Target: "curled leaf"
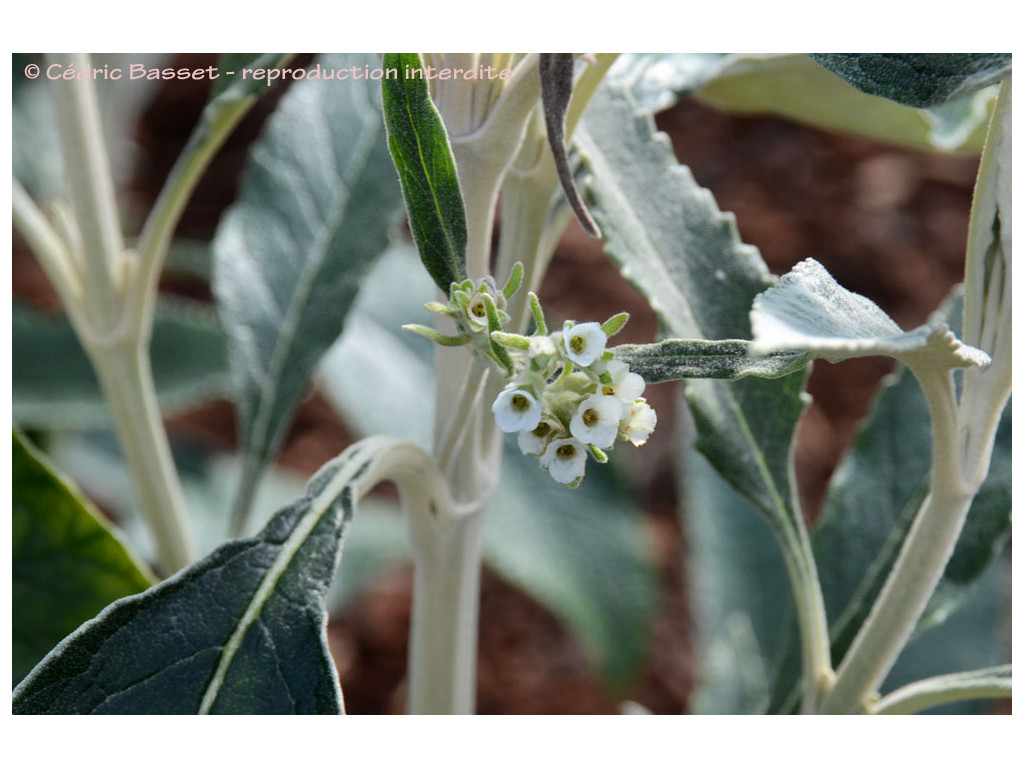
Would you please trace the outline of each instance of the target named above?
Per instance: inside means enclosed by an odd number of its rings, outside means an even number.
[[[988,365],[990,359],[985,353],[960,342],[944,322],[931,322],[906,333],[873,302],[840,286],[820,263],[811,258],[798,264],[773,287],[763,292],[755,299],[750,316],[754,341],[750,354],[764,354],[785,350],[802,350],[833,363],[850,358],[880,355],[890,356],[905,362],[929,358],[929,366],[963,367]]]
[[[573,177],[569,164],[565,133],[565,120],[572,94],[574,58],[572,53],[542,53],[539,57],[539,70],[541,85],[541,96],[547,133],[555,164],[565,195],[582,227],[591,237],[600,237],[600,231],[588,211]]]

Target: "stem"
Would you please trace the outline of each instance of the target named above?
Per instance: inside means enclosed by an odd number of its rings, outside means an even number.
[[[790,539],[790,544],[781,546],[793,593],[800,636],[803,677],[802,713],[807,714],[815,712],[833,678],[831,662],[831,651],[824,600],[806,529],[801,523],[796,531],[787,530],[785,536]]]
[[[12,193],[12,217],[15,228],[20,232],[39,261],[66,306],[78,306],[81,301],[82,290],[79,276],[68,248],[49,221],[17,179],[14,179]]]
[[[956,440],[958,428],[952,377],[949,372],[921,366],[918,370],[911,364],[911,369],[920,381],[928,403],[933,429],[933,457],[931,489],[911,527],[897,560],[882,590],[838,670],[835,684],[822,703],[821,712],[825,714],[863,713],[868,708],[870,699],[888,673],[913,631],[943,573],[971,504],[974,492],[963,484]]]
[[[409,714],[472,714],[475,709],[476,654],[480,575],[482,555],[481,537],[485,516],[481,512],[476,514],[462,515],[452,521],[409,516],[413,544],[415,571],[414,596],[409,656]]]
[[[988,698],[1010,698],[1012,694],[1011,665],[1000,666],[969,672],[958,673],[920,680],[902,687],[888,694],[880,700],[873,710],[874,714],[894,715],[915,713],[942,704],[959,701]]]
[[[213,157],[255,102],[254,97],[207,109],[199,125],[192,133],[185,148],[179,157],[148,216],[139,240],[139,268],[133,277],[132,289],[129,294],[127,311],[133,322],[140,322],[147,328],[151,326],[157,291],[157,283],[169,245],[182,213],[195,188]]]
[[[159,563],[166,572],[174,572],[190,564],[195,557],[182,493],[156,399],[154,385],[148,359],[140,345],[128,341],[111,346],[90,346],[89,351],[108,402],[112,410],[123,454],[135,479],[142,507],[155,541]]]
[[[121,303],[120,287],[126,262],[112,175],[103,137],[98,105],[92,81],[85,79],[53,80],[53,103],[64,159],[65,176],[70,200],[82,237],[84,264],[82,279],[89,298],[88,310],[101,332],[110,332],[118,322]],[[65,69],[72,68],[78,72],[90,71],[91,63],[87,54],[65,54],[51,57]]]
[[[81,262],[75,266],[81,281],[61,293],[77,333],[90,356],[113,415],[122,450],[132,473],[155,543],[161,568],[168,573],[190,564],[193,554],[183,496],[158,408],[153,379],[146,352],[151,325],[124,312],[131,295],[127,279],[134,262],[124,251],[114,187],[102,134],[99,111],[92,82],[86,79],[53,82],[53,99],[59,129],[66,176],[75,225],[80,234]],[[91,67],[88,55],[56,56],[63,65],[81,72]],[[44,266],[55,257],[51,237],[37,238]],[[37,220],[32,225],[37,236],[45,232]],[[33,218],[24,204],[22,212]],[[63,275],[56,284],[61,291]]]

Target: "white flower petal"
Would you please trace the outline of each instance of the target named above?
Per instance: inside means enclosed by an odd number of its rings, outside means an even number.
[[[600,448],[610,447],[614,442],[618,432],[620,420],[623,414],[623,405],[615,396],[595,394],[584,400],[579,406],[570,423],[570,431],[573,436],[585,444],[592,444]]]
[[[636,446],[643,445],[654,430],[657,423],[657,416],[655,411],[642,398],[632,404],[624,421],[620,434]]]
[[[577,481],[584,476],[587,451],[586,447],[576,439],[568,438],[550,442],[539,460],[541,466],[549,471],[554,480],[568,485]]]
[[[499,394],[492,405],[492,409],[497,426],[504,432],[509,433],[535,429],[539,424],[541,417],[541,408],[534,396],[522,389],[506,389]]]
[[[612,360],[607,363],[607,371],[612,380],[610,384],[602,384],[601,389],[602,394],[615,396],[627,407],[640,397],[646,387],[646,383],[642,376],[629,370],[628,364],[619,360]]]
[[[561,430],[557,423],[549,419],[544,419],[534,430],[523,430],[518,433],[518,445],[524,455],[541,455],[548,444]]]
[[[582,367],[588,367],[598,359],[604,351],[607,341],[607,337],[597,322],[580,323],[562,331],[566,356],[575,364]]]

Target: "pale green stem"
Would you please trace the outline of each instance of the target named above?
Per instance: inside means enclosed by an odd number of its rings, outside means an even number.
[[[138,243],[139,268],[133,278],[132,289],[129,293],[127,310],[133,321],[143,323],[144,327],[150,327],[157,293],[157,284],[170,242],[185,207],[199,181],[213,157],[240,121],[251,108],[256,98],[233,101],[215,110],[209,115],[204,113],[201,123],[193,133],[174,167],[146,221]]]
[[[157,403],[148,357],[137,343],[126,341],[109,346],[90,345],[89,351],[113,415],[123,454],[135,478],[142,508],[155,541],[158,560],[166,575],[189,565],[195,558],[183,496]]]
[[[475,689],[479,592],[482,551],[481,538],[485,515],[469,514],[450,520],[409,516],[415,565],[414,594],[409,656],[409,714],[473,714],[475,710]]]
[[[851,714],[864,712],[907,641],[942,575],[970,507],[974,491],[964,485],[957,447],[958,422],[951,373],[921,366],[919,371],[911,364],[926,396],[932,421],[933,451],[931,488],[909,531],[899,555],[871,611],[838,669],[835,684],[822,703],[820,711],[825,714]]]
[[[64,158],[65,176],[71,204],[82,238],[84,265],[82,280],[89,300],[88,309],[95,329],[102,333],[110,333],[119,322],[121,298],[127,264],[110,166],[103,138],[103,130],[93,82],[87,79],[52,80],[53,105]],[[80,73],[91,68],[90,58],[84,54],[60,54],[49,57],[66,71],[69,67]]]
[[[15,228],[20,232],[39,261],[67,308],[78,307],[82,301],[82,290],[81,281],[68,248],[49,221],[17,179],[14,179],[12,193],[12,217]]]
[[[76,331],[92,361],[113,414],[123,453],[130,468],[155,542],[161,570],[174,572],[193,561],[193,552],[182,493],[157,404],[147,350],[150,328],[124,313],[129,294],[129,277],[135,262],[124,250],[114,190],[93,85],[90,80],[54,81],[53,96],[65,166],[65,174],[82,255],[80,266],[81,292],[62,295]],[[90,65],[88,55],[56,57],[63,64],[84,72]],[[43,244],[43,262],[53,256],[52,244]]]
[[[873,714],[888,715],[911,714],[943,704],[960,701],[981,699],[1010,698],[1012,693],[1011,666],[1007,665],[969,672],[958,673],[920,680],[902,687],[884,696],[872,709]]]

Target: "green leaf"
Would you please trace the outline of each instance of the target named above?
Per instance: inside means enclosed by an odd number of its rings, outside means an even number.
[[[64,637],[115,600],[147,589],[153,582],[148,570],[130,554],[120,536],[101,516],[92,504],[51,467],[43,455],[33,448],[16,429],[13,436],[12,473],[12,626],[13,682],[17,683]]]
[[[374,444],[359,443],[321,469],[310,481],[303,496],[277,513],[257,537],[228,542],[207,557],[142,594],[119,600],[67,638],[42,661],[14,692],[13,710],[17,713],[122,713],[145,714],[198,713],[341,713],[342,701],[336,673],[327,645],[324,601],[340,555],[340,547],[353,513],[355,487],[379,454]]]
[[[828,130],[850,133],[889,143],[898,143],[918,148],[978,153],[981,149],[993,99],[990,90],[979,91],[949,104],[929,109],[918,109],[863,93],[801,54],[736,54],[717,64],[717,69],[709,73],[693,96],[699,101],[720,110],[741,114],[757,115],[770,114]]]
[[[668,335],[694,339],[743,339],[751,336],[747,314],[755,295],[771,285],[771,278],[756,249],[740,241],[732,215],[720,212],[710,192],[698,186],[689,170],[677,164],[666,136],[656,134],[652,117],[638,110],[622,87],[603,87],[595,94],[574,138],[583,158],[592,210],[605,235],[607,253],[618,262],[623,274],[647,297]],[[790,446],[795,428],[806,404],[803,392],[806,370],[773,380],[748,379],[738,382],[688,381],[685,389],[698,429],[698,447],[736,488],[754,503],[774,526],[799,526],[789,467]]]
[[[371,80],[334,81],[308,80],[291,87],[252,151],[239,199],[226,214],[216,234],[214,289],[229,341],[230,364],[236,381],[241,444],[246,458],[244,490],[251,492],[263,468],[277,450],[319,358],[340,333],[364,275],[386,247],[401,201],[389,162],[377,91]],[[378,63],[373,56],[352,54],[324,57],[323,67],[339,68]],[[240,496],[234,519],[243,520],[250,500]]]
[[[813,532],[813,545],[830,623],[833,661],[838,665],[867,615],[898,554],[915,515],[928,490],[931,465],[931,432],[927,403],[914,377],[903,367],[898,373],[888,378],[848,452],[833,475],[819,522]],[[965,603],[1010,536],[1011,482],[1010,460],[1011,412],[1008,406],[1000,423],[989,474],[974,500],[959,539],[942,578],[914,632],[918,634],[945,620]],[[782,672],[775,694],[775,707],[781,707],[793,689],[794,678]],[[940,313],[954,327],[959,326],[960,296]],[[991,625],[975,628],[980,632],[993,632]],[[947,668],[935,673],[960,670]]]
[[[772,353],[766,356],[750,356],[750,341],[738,340],[708,341],[700,340],[668,339],[654,344],[632,345],[620,345],[614,348],[615,357],[629,364],[631,369],[642,376],[650,384],[693,378],[738,379],[748,376],[776,378],[798,371],[810,362],[810,356],[806,353],[785,351]]]
[[[454,159],[442,119],[431,99],[426,78],[409,75],[424,66],[420,55],[387,53],[382,61],[385,70],[396,69],[398,76],[385,78],[383,82],[383,106],[391,155],[400,179],[412,232],[424,265],[440,290],[447,296],[452,283],[466,279],[466,252],[467,234],[465,210]]]
[[[945,104],[978,89],[998,82],[1012,72],[1011,54],[990,54],[939,53],[913,54],[837,54],[809,54],[813,60],[864,92],[916,107],[929,107]]]
[[[66,316],[62,314],[48,313],[15,302],[12,314],[12,404],[15,421],[27,428],[53,429],[101,427],[111,425],[112,417],[90,362]],[[150,349],[151,362],[161,410],[166,413],[182,410],[207,399],[226,395],[230,389],[225,338],[215,313],[197,304],[174,300],[162,300],[157,303]]]
[[[700,672],[690,709],[697,714],[756,714],[764,712],[768,698],[771,666],[792,620],[792,602],[786,568],[772,530],[754,508],[719,476],[707,461],[689,446],[680,429],[679,447],[686,481],[680,484],[680,518],[686,534],[687,579],[692,586],[694,642]]]

